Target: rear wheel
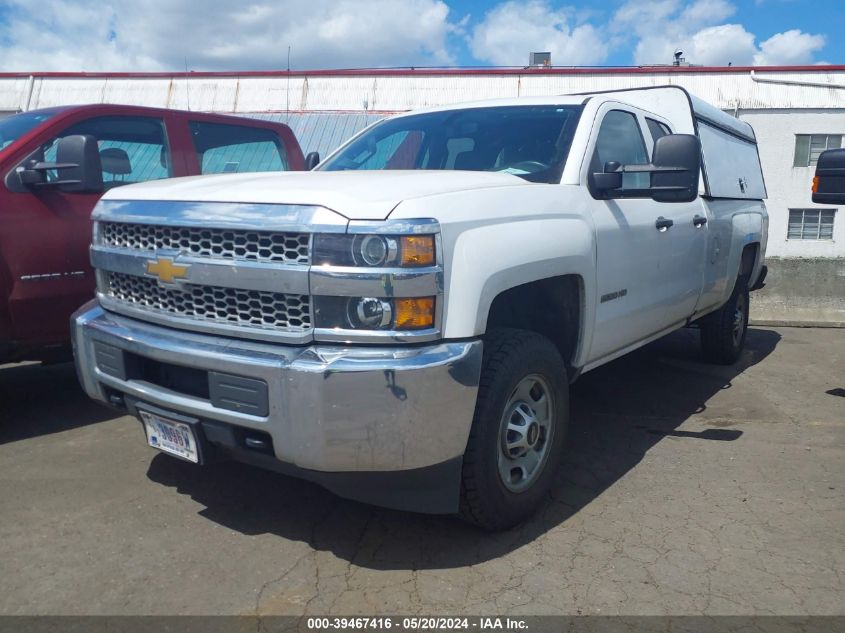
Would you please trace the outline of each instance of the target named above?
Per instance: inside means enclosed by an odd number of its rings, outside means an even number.
[[[704,358],[709,362],[726,365],[733,364],[738,360],[745,343],[749,313],[749,298],[748,281],[746,276],[741,275],[737,280],[730,299],[719,310],[704,317],[700,322],[701,342]]]
[[[484,357],[477,405],[463,465],[460,514],[465,519],[488,530],[506,529],[525,519],[537,509],[549,488],[562,454],[568,421],[568,388],[565,365],[553,343],[548,339],[533,332],[503,329],[490,332],[485,341]]]

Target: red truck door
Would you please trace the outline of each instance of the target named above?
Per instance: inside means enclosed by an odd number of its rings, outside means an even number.
[[[31,190],[21,186],[5,194],[3,220],[0,226],[0,248],[8,264],[12,287],[9,306],[13,332],[11,339],[33,345],[59,344],[68,341],[69,314],[94,295],[95,282],[89,261],[91,230],[90,214],[102,193],[69,193],[47,187]],[[87,134],[96,138],[99,146],[104,190],[131,183],[185,174],[183,164],[173,165],[164,117],[115,115],[89,117],[69,122],[66,127],[45,137],[35,153],[49,163],[55,160],[57,139],[66,135]],[[48,174],[48,179],[56,179],[60,174]],[[13,173],[7,180],[7,185],[14,177]]]

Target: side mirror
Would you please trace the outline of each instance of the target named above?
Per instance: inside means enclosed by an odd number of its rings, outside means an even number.
[[[822,152],[818,160],[812,187],[812,199],[813,203],[832,204],[845,204],[845,149],[835,149]]]
[[[593,174],[595,188],[600,191],[605,192],[622,188],[623,178],[620,163],[615,161],[608,161],[604,167],[604,171]]]
[[[320,154],[317,152],[309,152],[305,157],[305,169],[309,171],[314,169],[320,162]]]
[[[682,134],[673,134],[659,138],[655,143],[652,164],[643,164],[621,165],[615,161],[610,161],[605,164],[603,172],[592,174],[595,189],[611,198],[650,197],[657,202],[689,202],[697,198],[701,165],[701,146],[697,136]],[[623,176],[627,173],[650,173],[650,187],[645,189],[623,189]]]
[[[57,162],[74,166],[66,169],[63,180],[68,179],[60,185],[60,190],[70,192],[101,192],[103,189],[102,170],[98,144],[96,139],[89,135],[73,135],[59,139],[57,147]]]
[[[68,192],[101,192],[103,188],[102,173],[98,145],[96,139],[89,135],[73,135],[58,139],[56,162],[30,161],[17,167],[15,171],[21,184],[28,188],[54,188]],[[48,181],[46,176],[48,171],[58,171],[61,176],[58,180]]]
[[[653,200],[660,202],[690,202],[696,199],[698,193],[701,164],[701,145],[697,135],[673,134],[658,138],[654,146],[652,164],[650,194]]]

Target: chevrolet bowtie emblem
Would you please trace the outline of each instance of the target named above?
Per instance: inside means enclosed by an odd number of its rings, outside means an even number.
[[[146,272],[150,275],[157,277],[160,282],[165,283],[172,283],[177,279],[185,279],[190,265],[179,265],[175,264],[172,258],[159,257],[156,261],[151,260],[146,263]]]

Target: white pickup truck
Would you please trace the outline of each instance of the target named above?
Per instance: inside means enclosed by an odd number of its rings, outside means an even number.
[[[150,446],[199,464],[225,455],[317,482],[343,496],[395,508],[434,513],[456,513],[487,529],[503,529],[525,518],[542,502],[562,453],[569,419],[568,385],[580,375],[683,326],[698,325],[706,360],[734,363],[745,343],[749,290],[762,285],[768,224],[763,180],[752,127],[673,87],[462,104],[392,117],[365,129],[310,172],[205,176],[126,186],[107,193],[97,207],[91,257],[98,276],[98,297],[73,316],[76,364],[88,395],[138,416]]]

